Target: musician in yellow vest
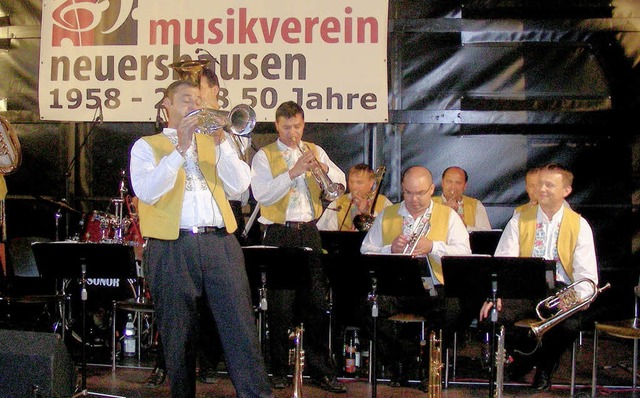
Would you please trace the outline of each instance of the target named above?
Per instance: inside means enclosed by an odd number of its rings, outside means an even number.
[[[370,215],[374,199],[375,172],[367,164],[358,164],[351,167],[348,174],[347,187],[349,192],[340,196],[339,198],[330,203],[317,224],[319,230],[328,231],[356,231],[353,221],[356,216],[360,214]],[[378,215],[384,208],[392,204],[390,200],[380,193],[375,201],[374,217]]]
[[[310,170],[319,168],[335,183],[345,184],[345,175],[331,160],[320,146],[302,141],[305,126],[303,109],[295,102],[289,101],[280,105],[276,111],[275,127],[278,134],[278,140],[261,148],[253,157],[251,186],[255,198],[260,205],[260,216],[258,220],[266,229],[263,244],[281,247],[308,247],[312,249],[305,264],[299,264],[301,275],[307,275],[294,290],[270,289],[268,309],[270,336],[272,382],[274,389],[286,388],[287,382],[289,341],[288,330],[303,321],[304,327],[305,371],[314,383],[324,390],[336,393],[346,393],[346,387],[337,380],[327,349],[324,317],[327,309],[327,279],[321,261],[322,249],[320,235],[316,223],[322,212],[321,190]],[[309,150],[303,153],[300,148]]]
[[[159,134],[144,137],[135,142],[131,150],[130,170],[132,186],[138,199],[141,234],[148,239],[144,252],[143,263],[156,310],[159,330],[163,340],[163,347],[172,397],[195,397],[196,389],[195,367],[196,343],[198,332],[197,300],[206,296],[207,306],[216,319],[228,370],[238,396],[272,397],[265,366],[259,348],[258,336],[250,298],[250,292],[241,248],[234,234],[236,223],[225,194],[236,194],[246,190],[250,182],[250,170],[248,165],[240,160],[227,140],[219,140],[204,134],[194,134],[198,121],[197,117],[186,115],[200,106],[199,86],[182,79],[169,85],[162,103],[167,116],[167,127]]]
[[[495,256],[519,257],[539,257],[556,261],[556,289],[561,289],[574,282],[584,278],[589,279],[598,285],[598,271],[592,230],[586,220],[577,213],[564,205],[565,199],[572,191],[573,174],[563,166],[555,163],[542,167],[539,172],[536,193],[538,205],[516,212],[505,228],[495,252]],[[512,380],[522,379],[536,365],[533,387],[537,390],[545,390],[550,388],[552,375],[556,369],[561,356],[577,337],[586,314],[582,311],[569,317],[544,334],[541,346],[536,351],[534,355],[518,358],[510,368]],[[515,306],[521,306],[521,301],[503,302],[498,300],[498,310],[505,306],[505,323],[510,324],[512,320],[523,319],[534,310],[534,305],[524,308],[511,308]],[[589,284],[582,283],[575,287],[576,293],[585,299],[594,292]],[[481,320],[487,317],[492,306],[490,302],[484,304],[480,314]]]
[[[438,297],[436,301],[411,297],[379,297],[379,335],[382,343],[380,357],[391,362],[393,375],[392,386],[403,386],[406,382],[406,375],[402,371],[410,361],[412,344],[400,339],[394,334],[397,327],[385,319],[399,312],[420,315],[442,313],[436,317],[440,317],[445,314],[447,319],[436,319],[427,317],[431,325],[440,328],[444,327],[445,334],[450,334],[464,323],[468,314],[462,314],[462,309],[457,301],[444,300],[444,295],[441,257],[447,255],[470,255],[469,235],[460,217],[450,208],[431,200],[435,187],[431,173],[426,167],[414,166],[404,172],[402,178],[403,202],[385,208],[376,219],[364,239],[361,248],[361,253],[403,253],[407,245],[411,244],[412,236],[419,236],[412,255],[429,255]],[[427,380],[420,387],[427,388]],[[446,339],[449,345],[452,339]]]
[[[514,209],[514,213],[523,211],[538,204],[537,195],[537,190],[540,167],[535,167],[528,170],[525,175],[525,190],[527,194],[529,201],[526,203],[518,206]],[[565,207],[571,208],[568,202],[564,199],[563,203]]]
[[[459,214],[465,225],[468,231],[483,230],[491,230],[491,226],[486,209],[480,200],[464,195],[468,181],[468,175],[465,170],[456,166],[446,168],[442,175],[442,195],[432,198],[436,203],[443,204],[450,207]]]

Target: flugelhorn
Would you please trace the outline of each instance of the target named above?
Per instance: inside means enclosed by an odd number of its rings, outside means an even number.
[[[414,252],[421,237],[425,235],[429,232],[430,226],[430,213],[426,213],[430,210],[428,208],[417,221],[413,222],[416,225],[411,235],[407,244],[404,249],[403,254],[413,255]]]
[[[353,220],[354,225],[358,231],[367,232],[371,227],[375,218],[375,206],[379,195],[381,182],[383,178],[386,171],[386,166],[381,166],[376,169],[375,174],[375,182],[372,188],[373,198],[371,203],[370,208],[368,213],[362,213],[355,216]]]
[[[594,301],[599,294],[610,287],[610,282],[600,288],[590,279],[584,278],[573,283],[559,291],[555,294],[539,302],[536,307],[536,312],[540,320],[529,325],[532,333],[539,341],[545,333],[552,328],[578,311],[582,309]],[[583,299],[575,289],[576,285],[586,283],[591,287],[592,291],[591,295]],[[556,311],[552,316],[546,317],[542,315],[542,310],[547,311]]]
[[[341,183],[334,183],[324,171],[315,155],[312,167],[310,171],[318,184],[322,192],[322,198],[325,200],[330,202],[336,199],[345,192],[345,186]],[[307,144],[302,145],[296,136],[291,138],[296,144],[300,152],[303,154],[310,150]]]
[[[256,116],[255,112],[250,106],[243,104],[239,104],[232,108],[231,111],[218,110],[210,108],[202,108],[191,111],[186,116],[192,116],[194,115],[198,117],[198,122],[196,126],[195,133],[208,134],[214,134],[214,132],[221,128],[226,131],[238,136],[248,136],[256,125]]]
[[[220,110],[209,108],[202,108],[191,111],[185,116],[190,116],[197,115],[198,121],[195,132],[198,133],[211,135],[220,128],[237,136],[248,136],[254,128],[256,123],[256,113],[250,106],[243,104],[238,104],[229,111]],[[169,65],[177,72],[180,80],[184,80],[192,82],[200,87],[200,80],[204,69],[208,64],[209,60],[188,60],[174,63]],[[234,141],[240,153],[244,155],[243,148],[240,148],[238,143]]]

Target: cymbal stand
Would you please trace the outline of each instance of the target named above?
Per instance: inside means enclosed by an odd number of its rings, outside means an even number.
[[[266,289],[267,276],[265,271],[261,271],[261,286],[259,290],[259,303],[257,308],[259,312],[258,313],[258,323],[259,341],[261,345],[263,355],[265,358],[267,353],[266,346],[266,313],[268,308],[267,295],[267,287]]]
[[[377,324],[378,313],[377,290],[377,279],[372,277],[372,289],[368,296],[368,299],[371,304],[372,328],[371,348],[370,357],[370,378],[372,398],[377,398]]]

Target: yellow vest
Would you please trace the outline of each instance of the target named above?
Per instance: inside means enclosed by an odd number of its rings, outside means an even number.
[[[573,259],[580,228],[580,215],[565,206],[562,220],[560,224],[557,245],[557,249],[561,264],[569,277],[573,282]],[[536,230],[536,221],[537,211],[539,206],[533,206],[520,212],[519,227],[519,256],[524,257],[530,257],[532,256]]]
[[[341,230],[346,231],[354,230],[353,219],[349,216],[345,219],[348,209],[351,213],[350,204],[351,200],[348,194],[344,194],[339,197],[336,201],[336,207],[341,209],[337,212],[338,228],[340,228],[343,220],[345,220],[342,226]],[[379,194],[376,203],[374,211],[374,215],[380,214],[385,207],[386,199],[385,195]]]
[[[0,200],[4,200],[6,197],[8,191],[5,178],[3,178],[5,177],[0,175]]]
[[[448,226],[450,214],[453,210],[449,207],[435,202],[433,206],[430,220],[431,226],[426,238],[432,241],[441,241],[446,242],[448,234]],[[403,217],[397,213],[400,208],[400,204],[395,204],[386,208],[383,214],[382,229],[383,245],[390,245],[394,239],[402,233]],[[438,280],[444,284],[444,280],[442,272],[442,266],[440,262],[436,260],[433,256],[429,256],[433,271]]]
[[[472,227],[476,227],[476,222],[475,218],[478,200],[464,195],[462,196],[463,208],[464,212],[463,215],[463,219],[465,226]],[[431,199],[435,202],[440,204],[444,204],[442,196],[438,196]]]
[[[275,223],[284,224],[286,221],[286,213],[290,198],[290,191],[279,200],[273,204],[269,205],[260,204],[260,211],[262,216]],[[267,157],[271,170],[273,178],[289,170],[288,166],[277,145],[277,141],[262,148]],[[322,213],[323,208],[320,198],[321,190],[313,175],[308,171],[305,176],[311,199],[314,213],[314,219],[317,219]],[[316,149],[315,145],[311,143],[307,143],[315,155]]]
[[[140,201],[138,206],[141,232],[142,236],[166,240],[174,240],[178,238],[186,178],[185,168],[180,168],[173,188],[159,199],[155,204],[150,205]],[[229,233],[233,233],[237,228],[237,223],[223,189],[223,183],[218,178],[216,166],[215,150],[203,150],[198,152],[198,164],[216,203],[220,209],[226,229]],[[152,136],[142,137],[152,147],[156,163],[176,149],[170,139],[162,134],[157,134]],[[196,134],[196,144],[199,148],[214,147],[215,143],[212,137],[202,134]]]

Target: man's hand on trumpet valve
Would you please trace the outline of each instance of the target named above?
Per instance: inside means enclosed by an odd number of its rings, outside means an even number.
[[[295,164],[289,171],[290,178],[293,179],[305,173],[313,167],[315,160],[314,154],[310,151],[308,151],[303,153],[301,157],[299,158]]]
[[[432,251],[433,245],[433,241],[429,240],[426,236],[421,236],[418,241],[412,254],[415,256],[426,255]],[[394,239],[391,245],[391,253],[404,253],[407,245],[411,244],[410,238],[404,235],[400,235]]]
[[[188,117],[183,117],[180,122],[177,128],[178,143],[176,147],[179,152],[184,155],[191,145],[193,139],[193,135],[198,122],[197,116],[190,116]]]

